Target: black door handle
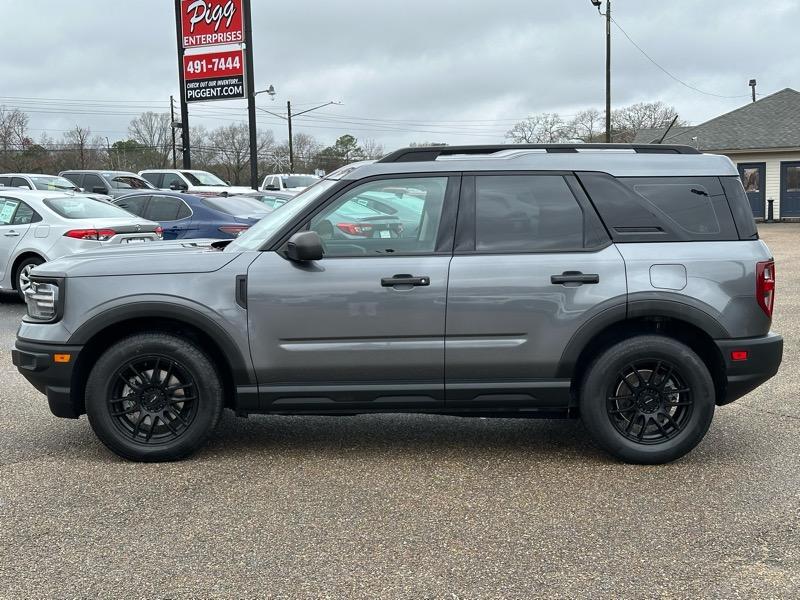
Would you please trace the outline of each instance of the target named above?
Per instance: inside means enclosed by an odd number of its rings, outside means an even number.
[[[422,276],[416,277],[409,274],[398,274],[391,277],[386,277],[381,279],[381,285],[384,287],[392,287],[401,285],[422,286],[430,286],[430,278],[427,276]]]
[[[559,284],[563,285],[568,284],[598,284],[600,279],[598,274],[584,274],[578,271],[567,271],[559,275],[551,275],[551,284]]]

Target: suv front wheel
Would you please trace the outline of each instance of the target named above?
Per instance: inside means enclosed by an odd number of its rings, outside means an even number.
[[[673,339],[655,335],[633,337],[616,344],[599,355],[590,367],[582,384],[580,398],[581,418],[597,443],[613,455],[627,462],[642,464],[661,464],[677,459],[691,450],[702,440],[712,421],[715,407],[715,394],[713,382],[707,367],[698,355],[687,346]]]
[[[142,333],[125,338],[108,349],[97,361],[87,381],[86,394],[86,409],[91,426],[104,444],[115,453],[127,459],[149,462],[179,460],[189,455],[204,443],[219,421],[223,407],[223,392],[219,376],[212,362],[198,347],[177,336],[160,333]]]

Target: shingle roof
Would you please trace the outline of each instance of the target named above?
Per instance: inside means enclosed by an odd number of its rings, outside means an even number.
[[[782,90],[684,131],[674,133],[670,132],[663,143],[691,145],[705,151],[761,149],[776,148],[800,148],[800,92],[789,88]]]
[[[658,143],[665,131],[667,127],[662,127],[658,128],[646,128],[638,131],[632,143],[641,144]],[[694,128],[693,126],[674,126],[669,131],[669,136],[677,135]]]

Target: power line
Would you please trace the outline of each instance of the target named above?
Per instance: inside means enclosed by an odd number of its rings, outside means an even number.
[[[640,45],[636,43],[615,19],[611,16],[611,21],[637,50],[649,61],[673,80],[685,87],[698,93],[710,96],[727,99],[748,98],[750,94],[738,95],[723,95],[703,90],[685,82],[673,74],[662,66],[645,51]]]

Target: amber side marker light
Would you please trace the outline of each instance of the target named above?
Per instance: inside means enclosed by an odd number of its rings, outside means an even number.
[[[54,354],[53,357],[54,362],[59,363],[69,363],[71,360],[71,355],[69,354]]]

